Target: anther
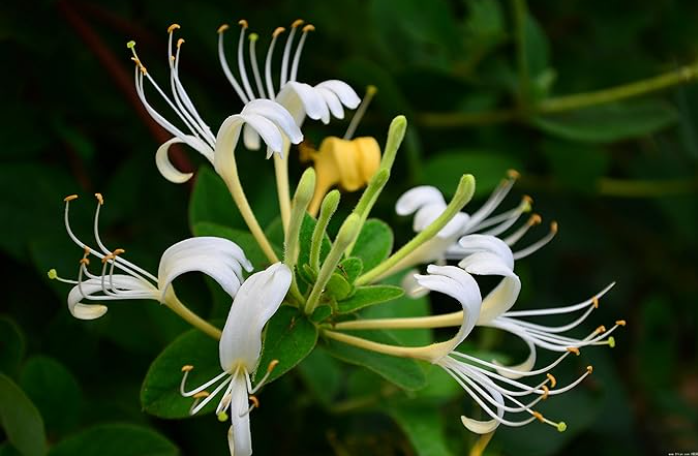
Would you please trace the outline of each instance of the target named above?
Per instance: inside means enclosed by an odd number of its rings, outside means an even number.
[[[95,193],[95,196],[99,204],[102,205],[104,204],[104,199],[102,194],[100,193]]]
[[[534,226],[540,224],[542,221],[542,217],[538,214],[533,214],[526,223],[530,226]]]
[[[192,365],[185,365],[181,368],[181,372],[189,372],[194,369],[194,366]]]
[[[304,20],[300,19],[296,19],[292,24],[292,27],[295,28],[299,27],[300,26],[304,23]]]
[[[568,347],[566,350],[569,352],[573,353],[578,356],[580,355],[580,350],[576,347]]]
[[[69,202],[78,199],[78,195],[74,194],[72,195],[67,196],[64,198],[64,202]]]
[[[306,32],[315,31],[315,26],[311,24],[307,24],[307,25],[303,27],[302,31],[308,33]]]
[[[220,34],[224,32],[229,29],[229,25],[227,24],[223,24],[217,29],[217,33]]]
[[[556,233],[558,232],[558,225],[556,221],[552,221],[550,227],[551,232]]]
[[[238,21],[239,26],[240,25],[245,29],[249,27],[248,22],[244,19],[242,19]]]
[[[125,253],[125,250],[121,248],[116,248],[112,253],[114,256],[121,255]]]
[[[281,33],[285,32],[285,28],[283,27],[278,27],[273,31],[272,35],[274,38],[278,37]]]
[[[248,398],[250,402],[252,402],[254,408],[258,408],[260,407],[260,403],[258,399],[255,395],[250,395]]]
[[[532,197],[528,195],[524,195],[523,197],[523,201],[528,203],[529,205],[533,204],[534,201]]]
[[[112,253],[108,253],[101,260],[103,264],[108,262],[109,261],[114,259],[114,255]]]
[[[594,373],[593,372],[593,366],[590,365],[586,367],[587,372],[590,374]]]
[[[267,371],[269,373],[279,364],[279,360],[275,359],[268,364]]]
[[[541,395],[541,399],[545,401],[548,397],[549,393],[549,388],[545,385],[544,385],[540,388],[543,390],[543,394]]]
[[[515,180],[520,178],[520,173],[517,171],[513,169],[509,169],[507,172],[507,176],[511,179],[513,179]]]
[[[557,381],[555,377],[552,374],[548,373],[546,375],[548,379],[551,383],[551,387],[554,388],[556,387]]]
[[[83,250],[84,251],[84,255],[86,256],[90,254],[91,252],[90,248],[86,246],[85,246]]]
[[[544,422],[544,418],[542,414],[540,412],[534,411],[533,410],[532,414],[535,418],[541,422]]]
[[[167,32],[169,33],[173,33],[176,30],[181,28],[179,24],[175,23],[173,23],[167,28]]]
[[[128,49],[134,49],[136,45],[136,41],[132,40],[129,40],[126,45]]]
[[[626,321],[624,320],[617,320],[615,323],[616,325],[621,326],[626,326]]]
[[[596,309],[600,308],[599,307],[599,301],[598,297],[594,296],[592,299],[593,307]]]
[[[86,266],[87,266],[91,263],[90,262],[89,258],[83,258],[79,260],[79,264]]]
[[[58,277],[56,269],[50,269],[47,273],[47,275],[50,280],[54,280]]]
[[[206,391],[203,391],[199,392],[194,395],[193,396],[194,399],[200,399],[208,397],[210,394],[210,393]]]
[[[604,325],[600,325],[595,331],[597,333],[602,333],[606,332],[606,329]]]
[[[186,41],[183,38],[179,38],[176,45],[178,49],[179,47],[180,49],[181,45]]]

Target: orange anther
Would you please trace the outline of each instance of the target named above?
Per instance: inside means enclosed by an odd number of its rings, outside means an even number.
[[[516,179],[520,178],[520,173],[517,171],[513,169],[509,169],[507,172],[507,176],[511,179]]]
[[[273,31],[272,36],[275,38],[279,36],[279,35],[285,31],[285,28],[283,27],[278,27]]]
[[[260,407],[260,403],[257,397],[253,395],[250,395],[249,398],[250,402],[252,402],[252,403],[255,408],[259,408]]]
[[[194,369],[194,366],[192,365],[184,365],[181,369],[182,372],[189,372]]]
[[[541,397],[542,397],[542,400],[546,400],[548,398],[549,392],[549,388],[545,385],[543,385],[542,388],[544,392]]]
[[[205,398],[209,396],[211,394],[206,391],[202,391],[198,393],[197,392],[194,396],[193,394],[193,398],[198,399]]]
[[[593,366],[589,365],[586,369],[589,374],[593,373]]]
[[[118,248],[114,250],[113,255],[115,256],[120,255],[126,252],[125,251],[125,250],[121,248]]]
[[[626,326],[626,321],[624,320],[617,320],[615,323],[616,325],[621,326]]]
[[[528,221],[529,226],[534,226],[540,224],[542,221],[542,217],[538,214],[532,214]]]
[[[167,29],[168,33],[173,33],[174,31],[175,30],[180,29],[180,25],[175,23],[172,23]]]
[[[599,308],[599,300],[596,296],[592,298],[593,307],[597,309]]]
[[[183,38],[179,38],[181,39],[178,39],[177,44],[176,43],[177,48],[180,48],[181,46],[185,41]]]
[[[279,360],[275,359],[269,363],[269,364],[267,368],[267,372],[271,372],[279,363]]]
[[[606,329],[604,325],[600,325],[595,331],[597,333],[602,333],[606,332]]]
[[[217,29],[217,33],[222,33],[229,29],[229,25],[227,24],[223,24]]]
[[[307,24],[309,25],[304,26],[302,30],[302,31],[308,33],[306,32],[315,31],[315,26],[311,24]]]
[[[249,26],[247,21],[244,19],[242,19],[238,21],[238,24],[242,26],[242,27],[246,29]]]
[[[98,201],[99,204],[102,205],[104,204],[104,199],[102,194],[100,193],[95,193],[95,196]]]
[[[556,221],[552,221],[550,227],[551,232],[556,233],[557,233],[558,229],[558,225]]]
[[[556,379],[552,374],[548,373],[546,375],[548,379],[551,383],[551,387],[554,389],[557,383]]]
[[[534,411],[533,410],[532,415],[541,422],[544,422],[544,418],[542,414],[539,412]]]
[[[78,199],[78,195],[74,194],[72,195],[67,196],[64,198],[64,202],[69,202]]]
[[[573,353],[578,356],[580,355],[580,350],[576,347],[569,347],[568,346],[567,351]]]
[[[300,26],[304,23],[304,20],[300,19],[296,19],[292,24],[292,27],[295,28],[299,27]]]

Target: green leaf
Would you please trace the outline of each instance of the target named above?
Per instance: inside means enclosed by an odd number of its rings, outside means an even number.
[[[317,343],[318,333],[317,328],[296,308],[289,306],[282,306],[269,321],[265,330],[263,347],[256,375],[256,381],[260,381],[266,373],[267,366],[274,360],[278,360],[278,364],[274,369],[268,380],[270,382],[278,378],[291,369],[308,356]]]
[[[397,299],[404,295],[404,290],[400,287],[389,285],[372,285],[358,288],[357,288],[354,294],[346,300],[338,302],[338,313],[343,314],[351,313],[363,308]]]
[[[330,354],[339,359],[349,363],[365,367],[405,390],[417,390],[426,386],[426,378],[422,369],[418,362],[412,359],[395,357],[348,345],[328,338],[325,345]],[[346,332],[350,334],[384,344],[398,345],[397,341],[384,331],[358,331],[354,333]]]
[[[189,204],[189,221],[191,226],[194,227],[201,222],[208,222],[217,224],[228,227],[233,227],[241,229],[247,228],[225,184],[219,176],[209,166],[205,165],[201,167],[196,175],[196,180]]]
[[[25,351],[25,342],[24,337],[20,329],[13,320],[7,317],[0,317],[0,371],[9,375],[14,376],[17,372]]]
[[[352,257],[344,260],[339,264],[338,268],[341,273],[346,280],[352,285],[359,276],[360,276],[364,269],[363,261],[360,258]]]
[[[262,270],[269,266],[270,262],[260,247],[252,234],[246,231],[226,227],[218,224],[207,222],[201,222],[194,225],[193,232],[195,236],[213,236],[228,239],[234,242],[243,249],[246,256],[257,270]]]
[[[48,433],[63,434],[71,430],[78,424],[82,399],[82,395],[77,381],[70,371],[61,363],[51,358],[43,356],[34,356],[25,363],[20,376],[20,385],[39,410],[44,420]]]
[[[372,269],[386,259],[391,254],[394,237],[391,228],[383,221],[376,219],[369,219],[363,226],[352,251],[352,256],[357,257],[363,261],[363,268],[367,271]]]
[[[388,413],[397,423],[409,439],[415,450],[417,455],[422,456],[447,456],[453,454],[447,445],[446,436],[443,419],[438,408],[421,406],[416,406],[409,404],[401,404],[388,407]]]
[[[24,456],[41,456],[46,454],[46,439],[42,417],[36,407],[20,388],[7,376],[0,374],[0,424],[10,443]]]
[[[423,172],[423,183],[437,187],[447,197],[451,197],[455,188],[454,183],[458,181],[463,174],[470,173],[476,177],[476,186],[475,197],[482,197],[492,192],[506,175],[509,169],[523,169],[522,162],[517,158],[500,153],[483,151],[474,151],[463,149],[453,149],[441,152],[426,162]]]
[[[342,384],[342,369],[340,364],[322,348],[318,347],[298,365],[300,376],[306,384],[313,395],[317,397],[322,404],[326,407],[331,406],[339,392]]]
[[[332,305],[319,305],[310,317],[310,320],[315,323],[318,323],[323,321],[332,315]]]
[[[192,389],[211,379],[222,371],[219,361],[219,350],[217,341],[198,330],[192,329],[181,335],[166,347],[150,366],[142,385],[140,397],[142,407],[147,412],[161,418],[185,418],[190,416],[189,411],[194,399],[182,397],[179,390],[182,377],[181,367],[185,365],[193,365],[194,369],[188,374],[187,389]],[[211,412],[215,409],[215,401],[211,401],[199,414]]]
[[[300,238],[300,249],[298,261],[298,265],[308,264],[313,232],[317,222],[314,218],[307,214],[306,213],[301,226],[299,238]],[[331,248],[331,243],[326,233],[322,240],[322,244],[320,252],[320,263],[322,263],[329,252]]]
[[[107,424],[93,427],[62,441],[51,450],[48,456],[178,456],[180,453],[177,447],[165,437],[149,428],[127,424]]]
[[[661,100],[657,99],[646,99],[617,103],[611,103],[554,115],[540,116],[533,119],[533,124],[543,131],[551,135],[570,140],[597,143],[603,143],[619,141],[652,134],[675,123],[677,119],[677,114],[674,108]]]
[[[542,99],[547,95],[552,84],[555,78],[555,72],[550,67],[550,44],[544,31],[536,19],[531,14],[527,12],[524,22],[524,39],[525,53],[530,80],[531,87],[529,87],[530,93],[535,99]]]
[[[329,297],[338,300],[343,299],[350,295],[352,291],[352,286],[341,274],[337,273],[333,273],[330,278],[325,288],[324,294]]]

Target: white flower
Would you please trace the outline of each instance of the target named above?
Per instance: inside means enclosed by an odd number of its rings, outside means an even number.
[[[155,121],[174,136],[159,147],[156,154],[156,164],[164,177],[174,183],[184,183],[192,177],[192,173],[183,173],[176,169],[170,161],[168,155],[170,146],[177,143],[187,144],[215,165],[218,171],[221,167],[218,162],[224,163],[232,158],[242,126],[260,136],[267,144],[270,154],[274,152],[281,153],[285,137],[295,144],[300,143],[304,137],[287,110],[279,104],[269,100],[253,100],[246,104],[240,114],[230,116],[222,124],[215,136],[208,125],[199,114],[183,86],[179,76],[180,51],[184,40],[180,38],[176,44],[176,52],[173,52],[173,35],[180,25],[174,24],[169,27],[168,55],[169,59],[171,96],[167,95],[151,76],[135,52],[135,42],[129,42],[128,46],[133,52],[135,64],[135,84],[137,93],[146,110]],[[145,94],[145,79],[147,79],[185,127],[184,131],[173,124],[157,111],[148,101]],[[228,138],[224,145],[219,144],[222,137]]]
[[[253,274],[243,283],[234,299],[223,330],[219,346],[220,364],[223,372],[204,384],[190,391],[185,390],[187,375],[194,367],[189,365],[182,368],[184,374],[181,385],[181,394],[186,397],[193,397],[197,399],[191,410],[192,415],[198,412],[223,390],[216,412],[220,420],[225,421],[229,415],[231,422],[228,437],[231,455],[244,456],[252,454],[249,413],[259,403],[253,394],[263,385],[276,362],[272,362],[267,369],[267,375],[253,388],[251,378],[257,370],[262,346],[262,331],[265,325],[278,309],[291,284],[291,271],[281,263],[276,263],[264,271]],[[210,394],[205,390],[216,385]]]
[[[237,60],[240,83],[231,70],[225,55],[224,42],[224,33],[230,26],[224,25],[219,28],[219,37],[218,48],[221,65],[226,76],[243,103],[248,103],[261,99],[274,100],[286,108],[292,115],[297,126],[301,126],[306,116],[329,124],[331,115],[339,119],[344,119],[344,107],[354,109],[360,104],[360,99],[354,90],[345,82],[338,80],[328,80],[313,86],[297,81],[298,69],[302,52],[308,33],[315,28],[309,24],[302,27],[302,34],[291,59],[294,38],[303,21],[298,19],[293,23],[284,47],[278,85],[275,85],[272,70],[273,53],[278,36],[286,30],[280,26],[273,32],[266,56],[264,70],[264,85],[257,60],[256,47],[258,35],[253,33],[249,35],[249,58],[256,91],[249,80],[244,54],[245,33],[248,27],[248,22],[242,19],[239,23],[241,27],[237,50]],[[246,126],[244,133],[244,142],[246,147],[256,150],[260,147],[259,132]]]
[[[100,209],[104,202],[102,194],[96,194],[98,204],[94,219],[94,236],[97,248],[90,247],[79,239],[74,233],[69,224],[69,203],[78,197],[73,194],[65,199],[65,224],[68,236],[85,251],[79,267],[77,280],[69,280],[58,277],[54,269],[49,272],[49,277],[74,285],[68,296],[68,306],[72,315],[79,319],[90,320],[103,316],[108,310],[104,304],[86,304],[82,301],[91,301],[104,302],[118,300],[153,300],[165,303],[175,298],[171,285],[174,279],[185,273],[195,271],[203,272],[216,280],[231,297],[235,296],[243,280],[243,269],[249,272],[253,269],[241,248],[229,240],[213,237],[202,237],[187,239],[173,245],[164,252],[161,258],[157,276],[124,259],[122,249],[109,250],[102,241],[98,231]],[[97,275],[89,271],[90,256],[101,260],[101,270]]]
[[[453,339],[434,345],[429,360],[444,369],[478,404],[491,419],[484,421],[477,420],[464,416],[460,418],[467,429],[479,434],[491,433],[501,424],[516,427],[526,425],[537,419],[562,431],[567,428],[564,422],[557,423],[549,420],[532,408],[540,401],[545,399],[549,396],[564,393],[577,385],[593,371],[590,366],[578,379],[563,388],[553,389],[556,385],[556,378],[547,372],[559,363],[560,359],[548,366],[534,371],[530,370],[523,375],[530,376],[546,374],[545,380],[533,386],[522,383],[493,370],[512,372],[512,368],[506,368],[457,351],[457,347],[470,333],[492,306],[503,308],[508,306],[511,296],[504,299],[506,305],[492,301],[488,304],[489,295],[483,302],[477,284],[471,275],[458,267],[429,265],[427,275],[418,275],[417,279],[421,285],[432,291],[441,292],[459,301],[463,308],[461,325],[458,333]],[[488,271],[494,274],[501,273],[511,275],[500,269],[502,265],[482,257],[480,264],[473,263],[469,265],[472,270],[480,272]],[[527,418],[514,420],[505,415],[527,413]],[[523,397],[534,396],[532,400],[525,402]],[[512,282],[510,286],[512,290],[517,286]]]
[[[419,247],[401,267],[407,267],[431,262],[442,263],[450,259],[462,259],[467,252],[456,242],[463,236],[476,233],[492,236],[499,236],[512,228],[523,214],[531,210],[531,199],[525,196],[517,207],[497,215],[492,215],[506,197],[518,176],[515,171],[509,171],[509,177],[500,184],[481,208],[471,214],[463,212],[456,215],[436,236]],[[414,214],[413,226],[414,232],[420,232],[426,228],[438,217],[442,214],[447,205],[440,191],[433,186],[419,186],[409,190],[400,197],[396,204],[396,213],[403,216]],[[557,224],[553,221],[549,234],[528,247],[516,252],[515,259],[521,259],[533,253],[552,240],[557,231]],[[533,226],[541,222],[539,215],[534,214],[519,228],[502,240],[511,247]],[[407,291],[417,294],[417,291],[411,290],[413,283],[408,274],[405,285]]]

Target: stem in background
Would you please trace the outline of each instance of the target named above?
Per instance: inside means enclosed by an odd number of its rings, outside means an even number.
[[[184,320],[196,328],[213,338],[219,340],[221,337],[221,331],[217,328],[209,323],[193,312],[180,301],[173,292],[172,293],[168,293],[165,305]]]
[[[523,113],[520,109],[513,108],[475,113],[425,113],[417,116],[417,122],[423,126],[437,128],[450,128],[468,126],[488,125],[502,123],[524,118],[528,115],[547,114],[569,111],[623,100],[648,94],[659,91],[678,85],[695,81],[698,77],[698,62],[654,77],[606,89],[550,98],[539,102],[535,105],[527,107],[527,111]]]
[[[288,138],[284,138],[283,150],[281,155],[275,153],[273,158],[274,162],[275,173],[277,189],[282,225],[285,233],[288,228],[289,222],[291,215],[291,209],[288,164],[288,158],[290,150],[290,143]]]
[[[309,257],[309,263],[313,270],[318,271],[320,267],[320,259],[322,243],[327,227],[332,216],[337,209],[340,199],[340,192],[337,190],[333,190],[325,196],[322,203],[319,216],[313,232]]]
[[[313,312],[319,303],[319,299],[341,258],[350,242],[356,237],[361,227],[359,223],[359,216],[355,214],[350,214],[340,228],[332,247],[325,260],[319,272],[315,283],[306,302],[305,312],[309,315]]]
[[[308,168],[302,175],[294,197],[288,226],[285,232],[285,247],[284,262],[292,272],[294,271],[300,251],[300,230],[307,208],[315,189],[315,172],[313,168]],[[291,294],[302,302],[303,298],[296,281],[296,276],[294,273],[290,290]]]
[[[371,270],[359,277],[356,282],[357,286],[365,285],[391,272],[391,269],[413,251],[437,235],[440,230],[468,203],[474,194],[475,184],[475,180],[473,176],[469,174],[462,176],[453,198],[449,203],[441,215],[435,220],[425,229],[419,233],[411,240],[386,260]]]
[[[529,91],[530,85],[530,75],[526,45],[526,32],[527,6],[525,0],[512,0],[513,12],[515,35],[519,90],[518,94],[520,107],[525,110],[530,100],[530,95]]]

